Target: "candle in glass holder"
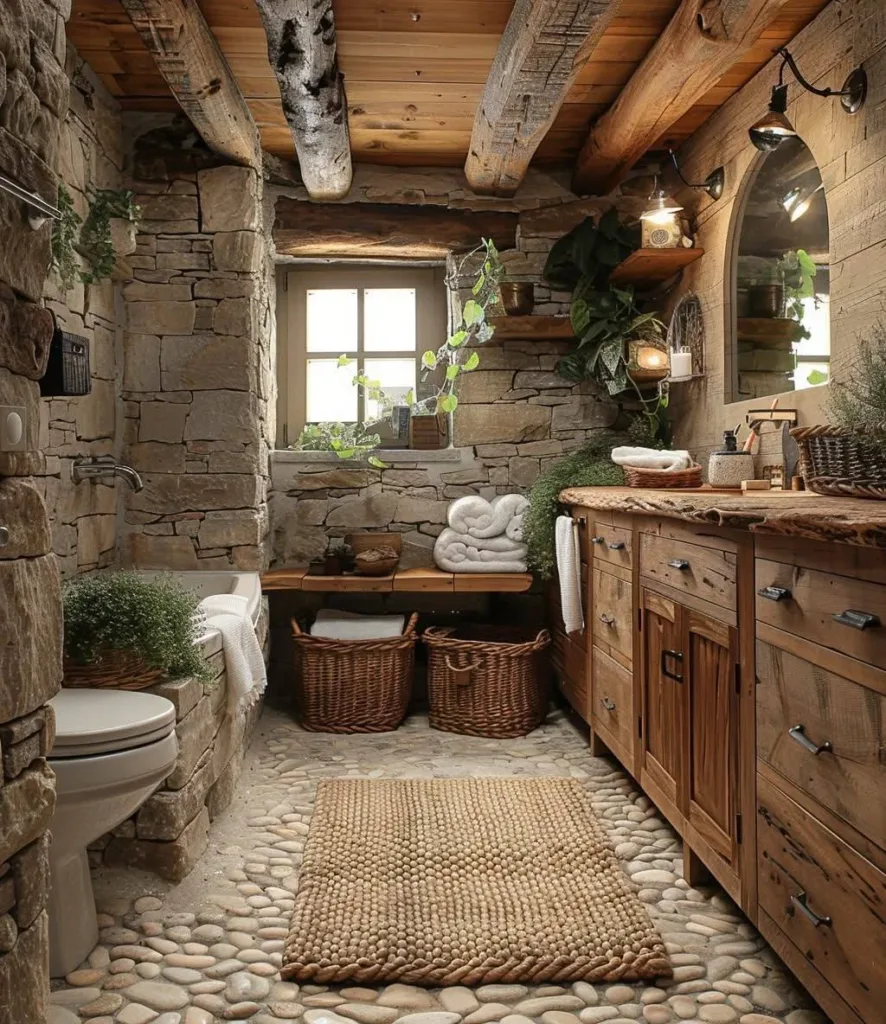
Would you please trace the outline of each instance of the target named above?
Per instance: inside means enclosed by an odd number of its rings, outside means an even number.
[[[692,355],[689,349],[672,350],[670,358],[671,377],[677,379],[692,376]]]

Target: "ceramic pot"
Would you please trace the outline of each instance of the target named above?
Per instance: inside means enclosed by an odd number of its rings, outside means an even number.
[[[754,479],[755,473],[754,457],[751,453],[739,452],[720,451],[714,453],[710,456],[708,470],[708,483],[712,488],[739,489],[744,480]]]
[[[503,308],[508,316],[529,315],[534,307],[534,282],[506,282],[500,285],[500,291]]]
[[[784,313],[784,287],[780,284],[759,284],[748,287],[748,309],[751,317],[772,318],[782,317]]]

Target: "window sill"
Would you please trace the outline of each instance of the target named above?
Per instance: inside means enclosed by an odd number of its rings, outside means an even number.
[[[446,448],[437,450],[387,449],[379,449],[375,454],[384,462],[389,464],[412,463],[457,463],[462,461],[465,449],[455,448]],[[275,449],[270,454],[271,462],[281,464],[303,464],[364,465],[368,463],[366,457],[359,457],[351,459],[340,459],[333,453],[318,451],[297,451],[289,449]]]

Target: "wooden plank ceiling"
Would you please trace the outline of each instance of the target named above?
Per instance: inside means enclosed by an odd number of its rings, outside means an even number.
[[[358,161],[404,165],[461,166],[467,156],[475,112],[514,0],[334,0],[339,66],[345,77],[353,158]],[[611,104],[679,6],[679,0],[625,0],[576,81],[533,161],[542,164],[573,164],[592,123]],[[177,105],[119,0],[74,0],[67,35],[124,108],[139,110],[175,110]],[[294,158],[294,144],[283,114],[277,82],[268,62],[265,35],[255,0],[199,0],[199,6],[229,63],[259,127],[264,149],[284,158]],[[829,0],[790,0],[748,53],[659,141],[666,145],[684,140],[770,59],[775,48],[791,40],[826,4]]]

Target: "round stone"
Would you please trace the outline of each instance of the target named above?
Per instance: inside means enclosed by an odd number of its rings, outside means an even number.
[[[176,984],[185,985],[189,985],[202,980],[202,974],[198,971],[189,968],[175,967],[163,967],[161,971],[163,977]]]
[[[121,1008],[124,1001],[122,996],[114,992],[103,992],[99,998],[89,1003],[82,1005],[78,1008],[78,1012],[85,1018],[94,1017],[105,1015],[111,1015]]]
[[[469,988],[462,986],[455,986],[442,989],[438,998],[444,1010],[457,1013],[461,1015],[468,1015],[478,1008],[480,1004],[473,992]]]
[[[667,994],[663,990],[656,987],[652,987],[643,990],[641,997],[641,1003],[644,1005],[663,1003],[667,1000]]]
[[[265,999],[270,992],[271,987],[268,981],[247,971],[239,971],[228,976],[226,980],[225,995],[229,1002],[234,1003],[259,1001]]]
[[[565,1011],[547,1011],[541,1016],[542,1024],[580,1024],[579,1018],[575,1014]]]
[[[131,999],[147,1006],[157,1011],[179,1010],[190,1002],[187,993],[179,986],[156,981],[141,981],[127,990],[127,996]]]
[[[475,990],[476,997],[482,1002],[501,1002],[506,1003],[515,1002],[527,996],[529,991],[528,987],[517,984],[490,984],[481,986]]]
[[[572,984],[572,992],[588,1006],[593,1006],[598,1004],[599,1000],[599,994],[594,986],[587,982],[580,981]]]
[[[61,1005],[49,1004],[47,1011],[47,1024],[81,1024],[81,1020],[77,1015],[67,1008]]]
[[[151,980],[156,978],[160,975],[161,969],[159,963],[142,963],[136,965],[135,970],[140,977],[147,980]]]
[[[756,1006],[762,1007],[763,1009],[778,1013],[786,1009],[786,1005],[781,996],[770,987],[762,985],[755,985],[752,989],[750,997],[752,1003]]]
[[[191,1006],[185,1010],[183,1024],[214,1024],[214,1016],[208,1011],[196,1006]]]
[[[336,1009],[337,1014],[353,1019],[360,1024],[392,1024],[400,1015],[400,1011],[392,1007],[384,1007],[373,1003],[361,1002],[353,1002],[339,1005]]]
[[[134,902],[133,909],[139,914],[151,911],[161,910],[163,904],[162,900],[152,896],[145,896],[138,899]]]
[[[687,996],[678,995],[673,997],[668,1001],[675,1014],[681,1019],[688,1020],[696,1017],[696,1006],[695,1001]]]
[[[460,1015],[453,1012],[433,1011],[408,1014],[397,1019],[399,1024],[459,1024],[461,1019]]]
[[[296,1019],[302,1015],[304,1009],[301,1004],[290,1002],[275,1002],[268,1005],[271,1012],[275,1017],[285,1020],[292,1020]]]
[[[782,1024],[777,1019],[771,1016],[754,1012],[743,1015],[740,1019],[739,1024]]]
[[[698,1015],[700,1019],[708,1024],[727,1024],[738,1019],[738,1013],[730,1006],[723,1004],[715,1004],[702,1006]]]
[[[607,1000],[614,1005],[618,1005],[630,1002],[634,1000],[635,994],[634,989],[626,985],[613,985],[606,989],[604,994]]]
[[[496,1022],[509,1013],[510,1009],[506,1004],[493,1002],[483,1004],[476,1010],[466,1017],[464,1024],[490,1024],[490,1022]]]
[[[100,969],[80,969],[70,973],[65,977],[65,981],[70,985],[75,987],[86,986],[93,986],[100,982],[106,972]]]
[[[156,1020],[158,1015],[155,1011],[143,1005],[136,1003],[130,1003],[118,1013],[116,1020],[120,1024],[148,1024],[148,1022]]]
[[[587,1007],[579,1013],[579,1019],[585,1024],[598,1024],[619,1017],[619,1012],[614,1006],[597,1006],[595,1007]]]
[[[50,993],[50,1002],[56,1005],[75,1008],[91,1003],[100,997],[102,991],[94,986],[70,989],[61,989]]]
[[[670,1009],[666,1006],[660,1004],[646,1005],[643,1010],[643,1014],[644,1020],[651,1024],[668,1024],[672,1019],[672,1015]]]

